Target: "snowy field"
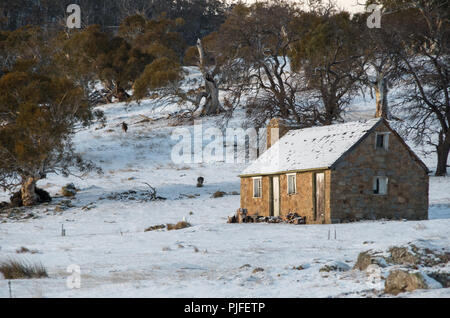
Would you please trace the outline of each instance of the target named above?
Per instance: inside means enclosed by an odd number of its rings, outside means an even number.
[[[405,246],[410,243],[436,250],[450,251],[450,178],[430,177],[430,198],[429,221],[375,221],[330,225],[246,224],[226,224],[227,216],[236,211],[240,203],[240,184],[238,174],[245,168],[245,164],[231,164],[222,162],[197,164],[174,164],[170,159],[171,148],[178,141],[170,139],[174,128],[164,116],[176,109],[175,105],[160,107],[153,100],[147,100],[138,105],[111,104],[103,107],[107,120],[103,128],[99,123],[77,133],[75,140],[78,149],[84,156],[102,167],[104,175],[91,174],[83,179],[72,177],[68,178],[52,175],[37,184],[55,196],[59,194],[62,186],[72,181],[79,190],[75,198],[56,197],[51,203],[28,210],[28,219],[15,219],[0,215],[0,260],[15,259],[42,263],[47,269],[50,278],[11,280],[12,297],[366,297],[383,296],[385,268],[376,276],[357,270],[323,272],[319,271],[324,265],[336,263],[343,267],[353,267],[360,252],[370,250],[385,252],[392,246]],[[370,118],[374,112],[373,103],[356,99],[353,113],[348,114],[349,119]],[[450,288],[439,288],[399,294],[403,297],[450,297]],[[68,276],[67,267],[73,263],[81,268],[81,288],[69,289],[66,284]],[[174,231],[160,230],[144,232],[147,227],[160,224],[175,223],[184,219],[191,223],[192,227]],[[149,188],[145,183],[155,186],[158,195],[167,198],[161,201],[143,201]],[[9,297],[8,281],[0,278],[0,297]],[[219,117],[202,119],[204,127],[216,127]],[[198,176],[205,177],[205,185],[202,189],[195,186]],[[19,254],[15,251],[23,246],[36,252]],[[129,131],[125,135],[120,128],[123,120],[129,124]],[[227,192],[222,198],[211,198],[217,190]],[[239,115],[229,124],[237,128],[241,123]],[[423,158],[432,169],[434,157]],[[156,120],[143,123],[141,114]],[[0,193],[0,201],[9,199],[7,193]],[[66,231],[66,236],[61,236],[62,225]],[[449,271],[448,263],[443,269]]]

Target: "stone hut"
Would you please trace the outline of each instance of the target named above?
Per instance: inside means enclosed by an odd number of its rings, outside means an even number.
[[[274,142],[267,141],[269,148],[241,173],[241,208],[246,210],[248,215],[271,216],[285,216],[291,212],[306,218],[306,223],[322,224],[381,218],[419,220],[428,218],[428,190],[429,180],[427,167],[396,132],[391,128],[385,119],[377,118],[372,120],[293,130],[284,129],[278,134],[280,138]],[[275,122],[271,122],[272,128],[272,133],[277,127]],[[268,131],[268,139],[273,139]]]

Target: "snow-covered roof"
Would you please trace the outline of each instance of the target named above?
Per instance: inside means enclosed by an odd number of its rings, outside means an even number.
[[[268,149],[262,155],[243,171],[241,175],[258,175],[271,174],[282,172],[324,168],[329,168],[347,151],[364,136],[370,130],[379,123],[383,119],[378,118],[365,121],[353,122],[294,130],[290,131]]]

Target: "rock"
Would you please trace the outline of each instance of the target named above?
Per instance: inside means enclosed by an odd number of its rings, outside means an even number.
[[[72,201],[70,200],[61,200],[60,204],[65,207],[70,208],[75,207],[72,203]]]
[[[67,197],[71,197],[75,196],[77,191],[73,183],[70,183],[65,186],[62,187],[61,192],[63,196]]]
[[[220,191],[216,191],[212,196],[212,198],[218,198],[223,197],[226,193],[227,192]]]
[[[21,196],[21,191],[18,191],[14,193],[13,194],[10,198],[10,207],[19,207],[23,206],[23,204]]]
[[[262,272],[265,270],[262,268],[258,267],[256,268],[251,272],[253,273]]]
[[[385,282],[385,293],[396,295],[403,292],[408,292],[413,291],[417,289],[421,289],[438,288],[440,284],[433,279],[422,273],[418,272],[411,273],[404,270],[395,270],[391,271]]]
[[[391,256],[388,260],[394,264],[407,265],[414,265],[419,263],[420,259],[415,255],[409,251],[407,247],[393,247],[389,249]]]
[[[74,184],[75,183],[67,183],[65,187],[70,189],[77,190]]]
[[[0,202],[0,210],[10,207],[9,203],[5,202]]]
[[[68,197],[72,197],[76,195],[76,191],[70,189],[66,189],[63,187],[61,192],[63,196]]]
[[[429,273],[428,276],[430,277],[441,284],[443,287],[444,288],[450,288],[450,273],[440,272],[437,272],[433,273]]]
[[[381,267],[386,267],[387,265],[383,257],[377,256],[369,251],[364,251],[366,252],[361,252],[358,256],[358,258],[353,268],[353,269],[357,269],[362,271],[367,269],[370,265],[375,264]]]
[[[60,207],[62,206],[56,206],[54,209],[55,212],[61,212],[64,210]]]
[[[35,187],[35,193],[37,194],[38,198],[38,203],[42,203],[51,202],[52,200],[52,199],[49,193],[46,191],[40,188]]]
[[[321,268],[320,268],[319,272],[342,271],[346,271],[350,270],[350,266],[342,262],[337,261],[333,261],[326,264]]]

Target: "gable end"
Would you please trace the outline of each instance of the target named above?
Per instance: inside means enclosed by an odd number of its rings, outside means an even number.
[[[347,154],[351,153],[354,150],[382,123],[383,123],[389,131],[391,133],[396,137],[405,148],[409,154],[412,160],[416,162],[425,172],[427,175],[430,171],[423,161],[419,158],[403,139],[389,124],[385,119],[380,119],[380,121],[378,122],[370,129],[351,147],[338,158],[330,167],[333,171],[339,163],[345,158]]]
[[[381,120],[381,118],[377,123],[370,128],[363,136],[346,151],[330,166],[330,169],[335,169],[335,168],[346,156],[346,155],[350,153],[355,149],[381,124],[384,120],[385,119]]]

